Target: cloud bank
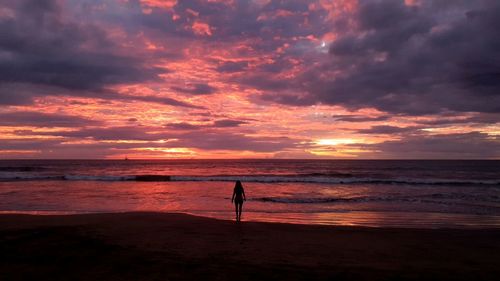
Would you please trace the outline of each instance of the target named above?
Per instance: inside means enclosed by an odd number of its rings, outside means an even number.
[[[96,157],[179,157],[222,158],[230,157],[411,158],[500,158],[500,32],[500,3],[492,0],[470,1],[405,1],[401,0],[277,1],[216,0],[210,1],[96,0],[0,0],[0,157]]]

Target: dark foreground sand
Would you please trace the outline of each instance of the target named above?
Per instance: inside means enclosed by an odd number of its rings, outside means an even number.
[[[0,280],[316,280],[498,280],[500,273],[500,230],[434,230],[380,229],[279,224],[223,221],[180,214],[135,213],[89,215],[55,216],[0,215]]]

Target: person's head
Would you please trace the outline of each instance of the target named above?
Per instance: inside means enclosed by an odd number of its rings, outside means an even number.
[[[241,181],[239,180],[236,181],[236,186],[238,187],[242,187]]]

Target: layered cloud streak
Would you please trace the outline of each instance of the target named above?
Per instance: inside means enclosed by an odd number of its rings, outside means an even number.
[[[499,129],[500,113],[500,36],[496,29],[500,24],[500,5],[495,1],[359,1],[353,0],[331,1],[224,1],[66,0],[38,0],[0,1],[0,156],[5,157],[135,157],[139,158],[192,157],[215,158],[240,157],[289,157],[298,158],[321,157],[405,158],[500,158]]]

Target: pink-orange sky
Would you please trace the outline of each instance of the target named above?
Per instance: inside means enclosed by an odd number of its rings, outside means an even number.
[[[500,3],[496,1],[402,1],[321,0],[317,1],[231,0],[188,1],[162,0],[0,0],[0,158],[372,158],[500,158]]]

